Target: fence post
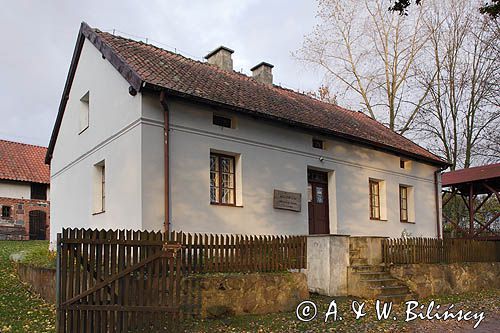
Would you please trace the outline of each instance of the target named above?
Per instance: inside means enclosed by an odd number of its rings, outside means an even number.
[[[60,320],[61,315],[61,311],[60,304],[61,306],[60,293],[60,284],[61,262],[61,233],[57,233],[56,256],[56,309],[57,313],[56,320],[56,332],[60,332],[61,330],[61,318]]]

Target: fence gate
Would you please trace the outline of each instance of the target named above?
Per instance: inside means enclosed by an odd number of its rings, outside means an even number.
[[[105,231],[74,229],[63,229],[63,233],[58,235],[57,313],[57,332],[172,332],[179,328],[180,308],[182,251],[178,251],[182,245],[170,240],[168,235],[159,232],[129,231]]]

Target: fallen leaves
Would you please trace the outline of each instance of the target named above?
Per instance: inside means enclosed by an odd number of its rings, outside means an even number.
[[[42,333],[55,331],[55,306],[46,302],[37,295],[29,290],[29,286],[21,283],[17,276],[13,265],[9,260],[9,255],[13,253],[32,248],[39,249],[48,248],[48,242],[44,241],[0,241],[0,332],[27,332]]]

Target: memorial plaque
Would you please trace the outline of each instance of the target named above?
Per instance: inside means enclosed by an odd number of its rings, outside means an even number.
[[[274,193],[273,208],[278,209],[289,210],[299,212],[301,211],[301,193],[288,192],[274,189]]]

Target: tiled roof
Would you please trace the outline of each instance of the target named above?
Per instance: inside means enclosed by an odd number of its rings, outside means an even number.
[[[447,172],[442,174],[442,186],[449,186],[453,185],[484,180],[500,179],[500,162],[495,164],[485,165],[481,166],[463,169]]]
[[[0,140],[0,179],[32,182],[49,184],[50,180],[50,173],[49,166],[44,163],[44,158],[48,148],[15,142]]]
[[[164,91],[169,94],[217,105],[266,118],[313,130],[318,133],[332,135],[395,153],[404,155],[438,165],[446,165],[447,163],[435,155],[362,113],[353,111],[334,105],[320,101],[306,95],[274,85],[270,86],[257,82],[252,78],[240,73],[226,71],[208,63],[196,61],[151,45],[107,33],[89,27],[83,22],[65,90],[70,88],[80,50],[84,37],[91,41],[136,90],[151,88]],[[46,160],[50,161],[51,155],[64,110],[68,92],[64,92]]]

